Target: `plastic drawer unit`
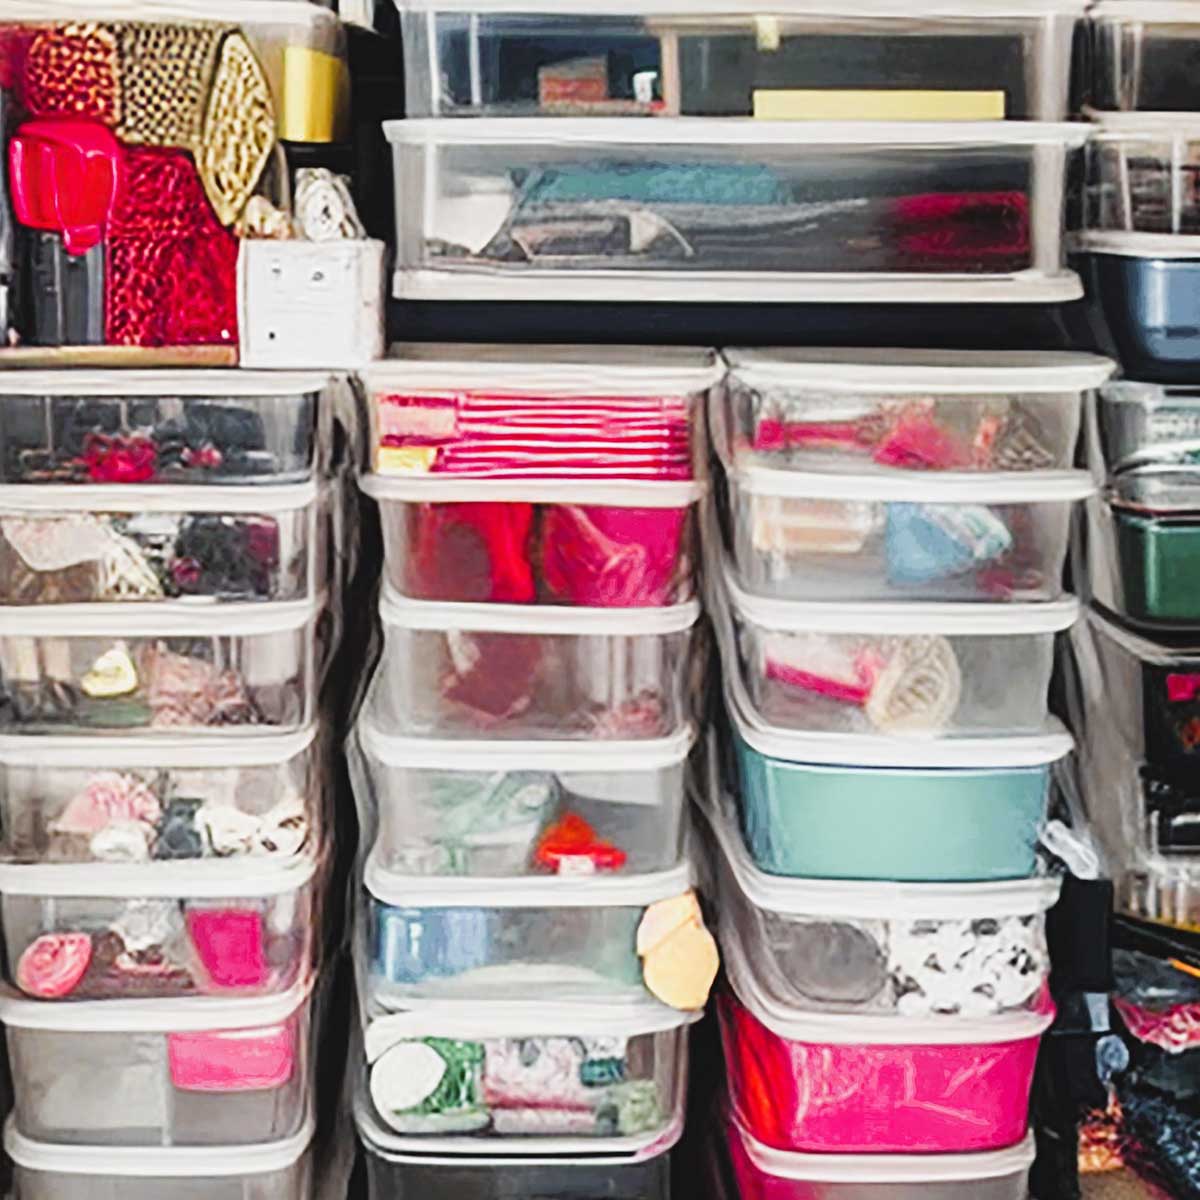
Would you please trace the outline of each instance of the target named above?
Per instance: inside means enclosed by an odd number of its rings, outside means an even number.
[[[380,728],[369,704],[358,719],[356,747],[359,772],[355,782],[365,840],[374,835],[374,851],[385,868],[407,874],[479,877],[600,873],[639,874],[669,869],[682,860],[685,831],[685,770],[695,734],[689,727],[670,738],[640,741],[514,742],[443,740],[394,737]]]
[[[559,1200],[588,1200],[601,1195],[607,1200],[671,1200],[670,1151],[683,1132],[680,1121],[653,1148],[625,1154],[589,1154],[587,1147],[572,1155],[526,1155],[453,1154],[454,1143],[443,1138],[432,1139],[430,1153],[415,1153],[410,1147],[411,1139],[385,1129],[362,1102],[356,1108],[356,1123],[366,1156],[369,1200],[395,1200],[399,1197],[419,1197],[423,1200],[526,1200],[530,1197],[552,1196]]]
[[[715,351],[678,347],[632,346],[536,346],[414,343],[391,347],[390,356],[361,372],[370,412],[373,470],[377,476],[428,479],[568,481],[677,482],[694,478],[705,457],[699,414],[707,391],[718,382],[722,372]]]
[[[299,601],[315,599],[328,574],[326,502],[315,481],[276,488],[149,487],[145,486],[0,485],[0,605],[84,604],[93,602],[222,601]]]
[[[729,987],[718,996],[733,1112],[746,1132],[771,1150],[827,1155],[951,1154],[1002,1149],[1022,1143],[1026,1135],[1030,1092],[1040,1038],[1052,1021],[1052,1013],[1018,1013],[936,1022],[921,1018],[824,1015],[799,1012],[765,998],[737,946],[726,946],[726,965]]]
[[[727,696],[733,728],[732,752],[738,786],[736,806],[747,851],[756,867],[770,875],[809,878],[951,883],[1023,878],[1033,873],[1056,766],[1070,755],[1073,740],[1059,726],[1026,737],[870,742],[864,751],[862,738],[837,733],[817,738],[754,722]],[[709,784],[712,802],[720,802],[719,780]]]
[[[318,680],[327,658],[322,603],[191,605],[172,603],[95,606],[68,604],[7,610],[0,628],[0,724],[16,732],[107,733],[143,730],[174,736],[184,733],[256,733],[299,729],[313,721]]]
[[[387,643],[378,673],[381,703],[390,733],[448,738],[575,740],[581,738],[628,740],[669,737],[690,722],[691,645],[700,610],[697,602],[652,609],[577,608],[497,604],[450,604],[405,600],[386,590],[379,607]]]
[[[1088,409],[1088,457],[1098,484],[1102,486],[1112,478],[1144,468],[1200,468],[1200,389],[1193,385],[1170,386],[1121,380],[1108,383],[1096,394]]]
[[[311,478],[317,468],[328,377],[322,374],[215,370],[201,371],[7,371],[0,373],[0,484],[30,483],[244,485],[299,483]]]
[[[216,999],[99,1001],[62,1005],[7,999],[0,1002],[14,1078],[15,1126],[23,1136],[44,1143],[118,1147],[259,1146],[300,1135],[305,1129],[312,1083],[310,1070],[311,1014],[310,985],[302,979],[290,992],[263,1000],[224,1000]]]
[[[709,413],[716,448],[727,470],[754,466],[815,472],[1030,472],[1073,468],[1083,400],[1110,377],[1116,365],[1098,356],[1064,353],[814,349],[734,349],[723,352],[730,368],[722,386],[713,390]]]
[[[325,809],[324,746],[314,726],[295,733],[218,739],[120,737],[0,736],[0,861],[19,864],[86,863],[289,857],[320,841]]]
[[[1188,113],[1200,110],[1200,88],[1197,84],[1195,70],[1200,54],[1200,15],[1187,0],[1099,0],[1089,11],[1093,42],[1091,92],[1091,104],[1098,110],[1109,112]]]
[[[4,979],[29,998],[45,1001],[160,999],[199,996],[271,996],[286,991],[307,978],[315,957],[314,932],[320,926],[319,885],[323,873],[316,858],[306,855],[278,861],[266,859],[249,862],[22,865],[0,866],[0,903],[5,941]]]
[[[947,472],[930,475],[907,472],[848,474],[805,472],[755,466],[726,473],[728,539],[733,577],[745,592],[765,598],[812,601],[1043,602],[1060,598],[1074,505],[1096,492],[1091,477],[1084,471],[979,474]]]
[[[18,1135],[11,1120],[6,1127],[5,1148],[15,1167],[13,1190],[14,1200],[161,1200],[165,1196],[185,1197],[189,1200],[304,1200],[311,1195],[313,1169],[309,1147],[313,1133],[311,1124],[293,1138],[260,1146],[164,1147],[59,1146],[33,1141]]]
[[[743,117],[778,113],[805,119],[901,114],[932,119],[1063,119],[1068,113],[1068,71],[1073,37],[1084,7],[1082,0],[988,0],[982,4],[936,0],[906,10],[887,0],[866,0],[850,15],[829,0],[802,0],[766,17],[744,0],[657,0],[650,4],[581,2],[566,8],[549,0],[420,0],[399,6],[406,54],[407,111],[410,116],[688,116]]]
[[[647,120],[628,117],[532,121],[515,118],[395,121],[384,125],[395,156],[398,236],[394,295],[401,299],[700,302],[718,293],[727,301],[1011,303],[1068,301],[1082,294],[1078,277],[1063,268],[1064,183],[1068,162],[1087,137],[1086,127],[1018,122],[820,122],[686,118]]]
[[[437,999],[487,1001],[539,999],[559,1001],[655,998],[683,1010],[702,1008],[716,972],[716,953],[691,890],[690,865],[643,876],[467,880],[404,876],[383,870],[372,856],[366,866],[367,1005],[370,1010],[396,1010]]]
[[[471,1155],[647,1154],[672,1141],[683,1123],[687,1076],[687,1026],[701,1014],[685,1014],[656,1003],[557,1005],[535,1000],[506,1005],[447,1001],[373,1018],[365,1031],[364,1103],[370,1106],[372,1122],[396,1134],[399,1144],[416,1153],[460,1152]]]

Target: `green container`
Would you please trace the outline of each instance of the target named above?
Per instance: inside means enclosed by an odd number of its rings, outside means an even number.
[[[1164,517],[1113,509],[1125,612],[1132,620],[1200,623],[1200,514]]]

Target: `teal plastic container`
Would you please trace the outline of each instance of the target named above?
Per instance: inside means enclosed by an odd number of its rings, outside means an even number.
[[[1071,738],[1064,732],[1029,738],[992,739],[992,766],[854,766],[794,760],[785,734],[740,727],[733,738],[740,776],[739,805],[743,834],[752,859],[761,870],[772,874],[803,878],[911,882],[971,882],[1022,878],[1035,873],[1038,836],[1045,820],[1053,764],[1072,752]],[[931,741],[896,745],[897,759],[922,756],[929,762],[963,753],[965,747]],[[853,757],[852,736],[840,739]]]

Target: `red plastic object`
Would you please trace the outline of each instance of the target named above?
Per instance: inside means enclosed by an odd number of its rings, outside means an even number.
[[[543,832],[536,848],[534,858],[537,866],[558,872],[563,869],[564,860],[588,860],[596,871],[617,870],[624,866],[627,858],[626,853],[617,846],[598,837],[591,825],[577,814],[567,813]]]
[[[94,121],[70,119],[35,119],[22,124],[9,142],[10,191],[16,220],[28,228],[62,234],[65,249],[72,255],[83,255],[101,242],[116,201],[120,180],[120,147],[111,131]]]

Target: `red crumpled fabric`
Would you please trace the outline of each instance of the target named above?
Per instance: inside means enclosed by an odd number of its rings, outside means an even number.
[[[681,580],[686,576],[684,542],[690,508],[627,508],[555,505],[545,507],[537,537],[545,591],[558,602],[597,607],[650,607],[666,605],[688,597],[680,595]]]
[[[902,259],[912,260],[915,267],[951,263],[960,271],[1002,272],[1023,270],[1029,267],[1031,250],[1028,195],[1020,191],[920,194],[897,199],[892,208],[892,234],[896,251]]]
[[[489,502],[435,503],[405,505],[409,548],[404,591],[415,598],[445,602],[533,603],[537,597],[529,548],[535,506],[523,502]]]
[[[534,690],[543,659],[543,642],[539,637],[530,635],[476,632],[448,634],[448,645],[451,668],[441,681],[443,699],[461,710],[472,724],[482,729],[489,729],[526,711],[533,702]]]
[[[146,346],[238,344],[237,283],[238,238],[220,223],[209,202],[191,156],[187,152],[173,149],[123,147],[121,177],[106,250],[106,339],[109,344]]]
[[[157,447],[151,438],[138,435],[126,437],[90,433],[85,440],[81,462],[92,482],[124,483],[128,484],[148,482],[155,477],[157,470]]]
[[[1200,1004],[1187,1004],[1175,1005],[1161,1012],[1147,1009],[1115,996],[1114,1003],[1132,1036],[1139,1041],[1152,1045],[1174,1054],[1200,1047]]]

